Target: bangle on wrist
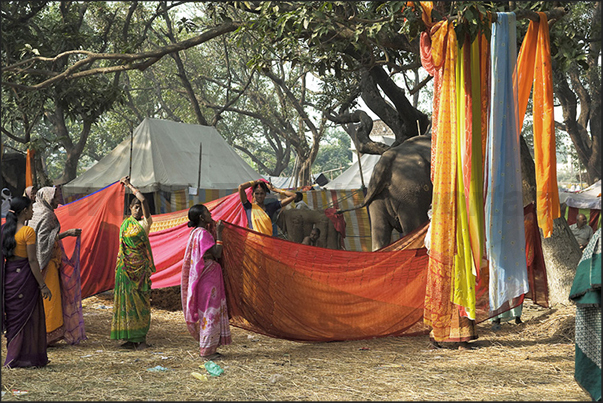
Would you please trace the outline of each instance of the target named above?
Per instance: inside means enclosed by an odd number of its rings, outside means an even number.
[[[40,286],[39,287],[40,290],[46,288],[47,286],[48,285],[44,284]]]
[[[223,241],[219,240],[217,240],[216,243],[216,245],[222,245],[223,243]]]

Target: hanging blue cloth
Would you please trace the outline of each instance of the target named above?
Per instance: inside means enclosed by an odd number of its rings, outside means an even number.
[[[525,249],[521,168],[516,86],[514,82],[516,75],[517,48],[516,43],[516,19],[514,13],[497,13],[497,21],[493,24],[491,40],[491,109],[488,133],[486,155],[487,172],[485,209],[486,235],[486,245],[489,263],[489,299],[491,312],[511,303],[529,290]]]

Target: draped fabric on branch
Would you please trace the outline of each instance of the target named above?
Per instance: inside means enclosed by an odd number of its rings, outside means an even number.
[[[482,135],[487,122],[482,120],[482,94],[486,95],[488,91],[482,91],[481,86],[488,83],[481,78],[488,75],[481,69],[480,56],[483,52],[488,54],[488,42],[479,35],[471,44],[467,35],[457,58],[456,82],[457,88],[457,174],[456,183],[457,201],[456,248],[452,302],[459,306],[463,315],[471,319],[476,318],[476,295],[475,284],[480,275],[484,253],[483,175]]]
[[[431,233],[431,241],[424,309],[424,323],[433,328],[434,339],[438,341],[445,340],[449,335],[453,307],[451,302],[452,294],[452,279],[456,238],[456,190],[457,105],[456,84],[457,40],[453,25],[447,21],[441,21],[434,25],[428,33],[423,33],[421,39],[422,60],[428,71],[434,72],[434,104],[432,130],[432,175],[433,187]]]
[[[525,249],[526,261],[528,274],[529,290],[525,297],[530,299],[536,304],[548,308],[548,290],[546,268],[542,249],[540,232],[538,224],[536,211],[534,202],[524,206]]]
[[[517,87],[514,83],[516,62],[516,21],[514,13],[498,13],[498,18],[492,29],[491,49],[493,62],[492,69],[491,109],[486,157],[488,177],[485,208],[487,249],[489,263],[490,299],[490,310],[497,311],[516,304],[529,290],[525,252],[525,235],[523,225],[523,207],[520,150],[516,91]]]
[[[550,237],[553,230],[553,219],[560,217],[560,207],[556,171],[556,153],[554,119],[553,89],[548,20],[545,13],[539,12],[539,22],[531,21],[519,53],[517,64],[517,78],[516,82],[518,94],[519,116],[519,130],[521,130],[533,81],[533,114],[534,158],[536,174],[538,222],[543,231],[544,237]]]
[[[523,118],[530,91],[532,77],[536,76],[534,93],[535,113],[535,131],[539,131],[542,141],[537,163],[542,169],[539,182],[538,220],[526,221],[526,225],[544,220],[543,229],[549,228],[547,222],[558,216],[557,209],[555,168],[552,117],[550,79],[550,54],[546,18],[541,16],[543,23],[531,28],[534,32],[526,38],[518,76],[515,36],[516,26],[515,13],[500,13],[492,31],[491,44],[481,32],[472,42],[467,34],[459,47],[451,22],[447,20],[431,22],[431,3],[421,2],[426,31],[421,34],[420,47],[422,65],[434,79],[431,176],[433,184],[431,246],[426,291],[424,323],[433,327],[433,338],[437,341],[446,341],[455,325],[451,320],[457,311],[466,318],[479,320],[485,311],[492,316],[518,305],[526,295],[533,295],[546,305],[546,296],[532,289],[536,280],[528,277],[533,269],[527,262],[526,244],[535,244],[535,237],[526,243],[528,228],[523,225],[522,185],[519,140],[520,128],[519,117]],[[484,282],[489,282],[488,292],[483,291]]]

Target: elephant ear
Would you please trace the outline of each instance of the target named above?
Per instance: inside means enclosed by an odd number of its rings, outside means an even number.
[[[392,164],[396,157],[396,153],[390,149],[383,153],[381,157],[375,165],[369,182],[367,194],[362,207],[369,205],[377,195],[381,193],[390,183],[392,174]]]

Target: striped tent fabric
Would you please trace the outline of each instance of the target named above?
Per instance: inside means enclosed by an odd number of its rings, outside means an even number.
[[[303,192],[305,202],[313,209],[320,210],[324,210],[328,208],[334,208],[338,210],[346,210],[361,205],[364,201],[364,194],[361,189],[349,190],[334,190],[315,190]],[[369,216],[366,208],[349,211],[344,213],[344,217],[346,224],[346,235],[344,239],[345,249],[351,251],[359,251],[370,252],[372,247]],[[392,241],[400,240],[400,234],[394,230],[392,237]]]
[[[161,191],[160,200],[155,206],[159,205],[161,210],[160,213],[168,213],[186,209],[188,209],[194,205],[200,203],[206,203],[229,195],[238,191],[235,189],[198,189],[196,196],[189,193],[188,189],[181,189],[170,193],[169,199],[167,199]]]
[[[324,210],[328,208],[346,209],[361,205],[364,201],[364,194],[361,189],[355,190],[314,190],[301,192],[305,201],[311,209]],[[346,224],[346,235],[344,239],[345,250],[370,252],[372,247],[369,216],[366,208],[344,212],[344,217]],[[187,222],[187,214],[189,207],[197,203],[207,203],[218,199],[200,201],[198,196],[187,195],[184,190],[172,193],[172,206],[179,209],[153,217],[153,225],[150,232],[158,232]],[[392,242],[396,241],[402,237],[395,230],[392,234]]]

